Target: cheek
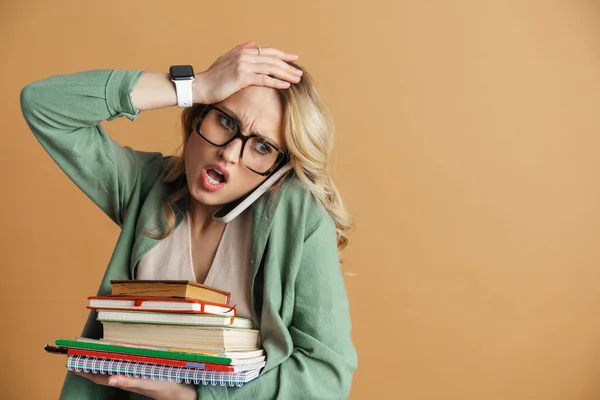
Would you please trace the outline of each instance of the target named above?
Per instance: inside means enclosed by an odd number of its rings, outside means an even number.
[[[184,160],[186,175],[194,175],[197,168],[197,166],[198,162],[196,156],[195,158],[194,153],[188,146],[186,149],[184,154],[185,160]]]
[[[188,140],[186,144],[185,153],[185,164],[186,174],[190,175],[196,175],[200,172],[203,159],[206,159],[206,155],[207,149],[192,135]]]

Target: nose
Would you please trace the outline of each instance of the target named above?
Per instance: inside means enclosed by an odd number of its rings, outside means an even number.
[[[219,156],[227,163],[237,164],[240,158],[242,144],[242,140],[238,138],[234,140],[230,143],[228,145],[224,146],[219,149]]]

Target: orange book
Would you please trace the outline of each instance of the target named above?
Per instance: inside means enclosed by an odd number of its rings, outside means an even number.
[[[185,298],[214,303],[228,305],[230,300],[230,294],[229,292],[195,282],[183,280],[111,280],[113,296],[144,297],[172,297]]]

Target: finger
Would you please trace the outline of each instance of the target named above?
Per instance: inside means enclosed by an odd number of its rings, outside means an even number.
[[[286,62],[274,57],[266,56],[250,56],[245,59],[246,62],[253,64],[269,64],[273,66],[273,72],[276,70],[282,71],[282,73],[288,72],[302,77],[303,72],[302,70],[289,64]]]
[[[250,85],[270,87],[277,89],[282,89],[289,88],[291,84],[286,81],[277,79],[266,75],[260,74],[253,74],[251,80]]]
[[[275,57],[287,61],[293,61],[298,60],[299,56],[295,54],[287,53],[278,49],[267,47],[260,47],[260,56],[266,56]],[[259,55],[257,49],[247,48],[242,51],[252,55]]]
[[[282,80],[287,81],[291,83],[297,83],[301,80],[300,76],[292,72],[287,68],[266,63],[261,64],[253,64],[251,68],[253,72],[263,75],[267,76],[271,76],[273,78]]]
[[[110,375],[106,375],[89,373],[73,371],[71,371],[75,374],[83,377],[88,379],[97,384],[104,385],[108,385],[109,381]]]
[[[118,387],[124,389],[137,389],[144,386],[143,382],[141,385],[135,381],[141,381],[142,379],[129,378],[125,376],[116,375],[111,377],[108,382],[110,386]],[[144,384],[148,380],[143,380]]]
[[[92,381],[97,384],[115,387],[132,391],[160,389],[164,384],[159,381],[147,380],[127,377],[120,375],[106,375],[72,371],[76,374],[84,377]]]
[[[171,388],[178,383],[170,381],[166,381],[147,379],[135,378],[118,375],[114,375],[109,381],[109,386],[117,387],[125,390],[143,394],[154,393],[166,393],[169,388]]]
[[[274,57],[268,56],[249,56],[243,61],[253,64],[260,64],[265,63],[270,64],[291,72],[301,77],[304,72],[299,68],[287,63],[287,62]]]

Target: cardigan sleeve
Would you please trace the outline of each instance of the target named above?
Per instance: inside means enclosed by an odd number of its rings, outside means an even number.
[[[139,172],[142,166],[161,154],[138,151],[120,145],[106,133],[100,122],[124,116],[133,122],[140,113],[131,102],[130,94],[143,72],[134,70],[93,70],[69,74],[59,74],[28,85],[22,89],[20,98],[22,113],[33,134],[49,155],[73,182],[117,224],[121,227],[129,198],[137,181]]]
[[[199,400],[216,399],[302,399],[345,399],[349,396],[353,374],[357,366],[357,354],[351,338],[351,323],[348,300],[338,258],[335,225],[328,216],[319,225],[305,240],[302,251],[301,262],[295,285],[295,299],[292,323],[289,330],[293,343],[293,350],[290,356],[280,364],[263,373],[256,379],[240,387],[227,388],[216,386],[199,386]]]

